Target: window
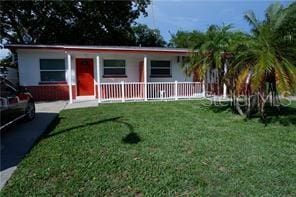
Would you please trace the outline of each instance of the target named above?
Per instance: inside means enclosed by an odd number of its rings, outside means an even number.
[[[170,62],[171,61],[165,61],[161,60],[153,61],[155,60],[151,61],[151,77],[171,77]]]
[[[125,70],[126,64],[125,60],[104,60],[104,76],[106,77],[110,76],[111,77],[126,77],[126,72]]]
[[[63,59],[40,59],[40,67],[41,81],[44,82],[63,82],[66,80],[65,77],[65,60]]]

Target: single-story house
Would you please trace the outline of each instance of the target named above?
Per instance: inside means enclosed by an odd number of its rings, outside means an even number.
[[[68,100],[69,98],[70,103],[77,100],[92,99],[96,99],[100,102],[118,100],[122,101],[131,100],[168,99],[188,98],[204,96],[205,88],[203,82],[194,82],[192,76],[186,76],[181,66],[182,61],[184,56],[188,56],[191,52],[187,49],[151,47],[125,47],[103,46],[78,46],[56,45],[6,45],[5,47],[17,54],[17,59],[19,75],[19,84],[26,87],[33,95],[36,100]]]

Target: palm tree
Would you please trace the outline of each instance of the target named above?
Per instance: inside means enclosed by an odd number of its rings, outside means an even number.
[[[222,82],[223,77],[224,73],[223,71],[223,67],[227,59],[225,55],[229,51],[231,44],[232,46],[234,32],[231,32],[232,26],[230,25],[216,26],[218,25],[211,25],[203,35],[199,35],[203,42],[200,42],[196,45],[192,47],[192,54],[184,64],[183,67],[186,73],[190,75],[194,74],[195,80],[198,81],[206,80],[205,76],[207,72],[215,70],[218,75],[217,80],[218,78],[218,83],[217,87],[219,92],[219,86]]]
[[[293,64],[293,58],[295,58],[295,45],[288,44],[284,46],[280,43],[287,42],[286,38],[289,37],[289,32],[285,32],[279,31],[283,24],[287,15],[287,12],[280,3],[274,3],[267,8],[264,21],[259,21],[253,12],[247,12],[244,17],[249,22],[252,27],[252,31],[251,38],[245,42],[245,48],[235,54],[235,66],[233,66],[233,70],[239,71],[239,72],[236,82],[236,86],[237,90],[242,89],[243,86],[247,87],[248,93],[256,94],[258,99],[258,104],[261,117],[264,121],[265,117],[264,108],[269,97],[274,101],[274,99],[279,93],[287,95],[295,92],[296,88],[296,68]]]

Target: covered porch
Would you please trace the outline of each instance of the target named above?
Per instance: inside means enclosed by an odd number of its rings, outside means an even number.
[[[175,53],[171,54],[105,54],[73,52],[66,52],[67,76],[67,83],[69,87],[69,103],[77,102],[85,100],[95,100],[99,103],[104,102],[110,102],[141,101],[169,99],[173,100],[191,98],[200,98],[205,96],[205,85],[201,82],[193,82],[191,77],[185,75],[180,65],[183,54]]]

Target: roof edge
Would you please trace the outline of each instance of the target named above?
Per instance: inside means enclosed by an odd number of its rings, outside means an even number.
[[[15,44],[7,44],[9,45],[4,45],[4,48],[11,49],[40,49],[57,50],[61,50],[68,51],[66,50],[83,51],[104,52],[138,52],[143,53],[147,52],[147,53],[151,52],[170,53],[176,53],[187,54],[191,52],[193,52],[188,49],[184,48],[178,48],[158,47],[146,47],[126,46],[99,46],[69,45],[35,45]]]

